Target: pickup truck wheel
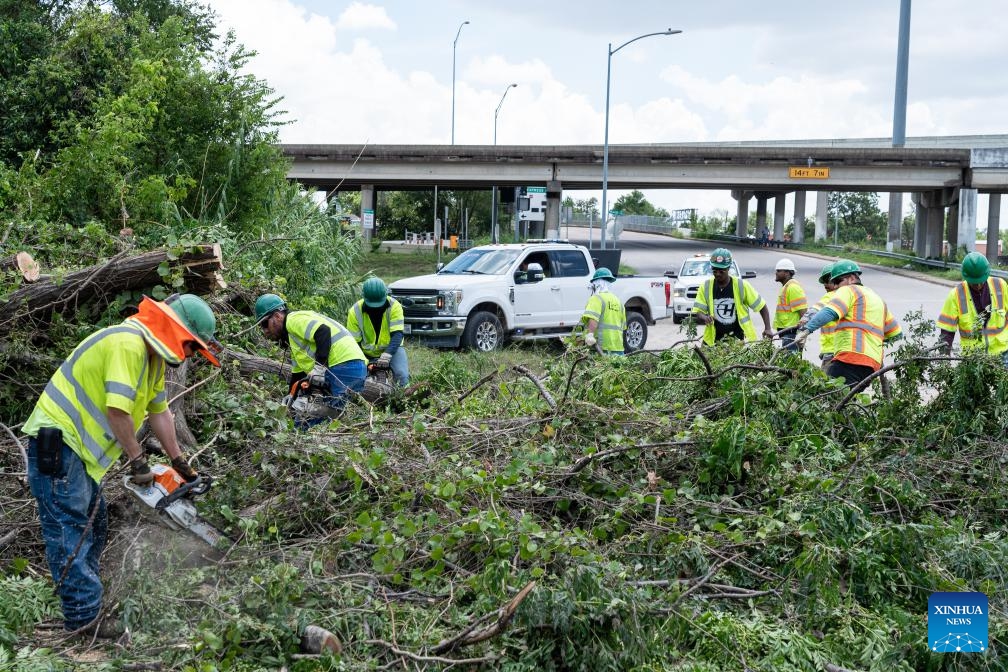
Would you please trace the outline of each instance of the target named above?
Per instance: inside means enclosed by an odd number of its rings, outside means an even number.
[[[502,326],[498,318],[492,313],[481,311],[474,314],[468,319],[462,338],[462,342],[465,347],[482,352],[487,352],[500,349],[503,345],[504,333]]]
[[[681,317],[677,314],[673,313],[672,320],[674,324],[681,324],[683,321],[683,317]]]
[[[642,349],[646,343],[648,331],[647,323],[644,317],[640,313],[634,312],[628,312],[626,320],[626,330],[624,334],[624,349],[627,353]]]

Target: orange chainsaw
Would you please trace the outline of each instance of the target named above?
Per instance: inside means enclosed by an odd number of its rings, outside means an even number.
[[[139,502],[142,515],[158,522],[173,530],[186,530],[212,546],[216,546],[225,536],[200,518],[192,498],[206,493],[211,488],[212,478],[208,475],[199,475],[194,481],[186,482],[171,465],[152,464],[150,468],[155,477],[152,483],[146,486],[133,483],[130,476],[124,476],[123,484],[127,491]]]

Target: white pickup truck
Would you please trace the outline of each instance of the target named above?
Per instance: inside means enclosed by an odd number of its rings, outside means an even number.
[[[589,249],[563,241],[528,241],[527,243],[487,245],[467,250],[433,274],[402,279],[390,284],[390,294],[404,305],[406,334],[432,347],[466,347],[482,351],[498,350],[507,341],[552,338],[568,335],[577,326],[590,293],[590,279],[596,269]],[[625,346],[628,351],[642,349],[646,343],[648,326],[670,315],[671,285],[669,279],[626,276],[611,283],[611,290],[623,301],[627,316]]]

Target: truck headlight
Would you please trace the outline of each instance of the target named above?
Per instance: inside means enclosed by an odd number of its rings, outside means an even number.
[[[680,287],[676,287],[673,291],[673,297],[680,298],[685,297],[685,288]]]
[[[458,306],[462,300],[463,293],[461,289],[456,289],[445,292],[439,293],[437,299],[437,309],[439,313],[448,314],[454,314]]]

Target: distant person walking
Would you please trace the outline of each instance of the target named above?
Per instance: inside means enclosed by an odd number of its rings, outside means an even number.
[[[730,337],[750,341],[756,340],[757,336],[750,311],[759,312],[764,324],[763,337],[768,339],[773,336],[769,311],[764,300],[747,280],[732,276],[729,271],[732,265],[732,253],[725,248],[717,248],[710,254],[710,264],[713,277],[704,281],[698,290],[692,313],[697,322],[705,326],[703,340],[708,345],[713,345],[715,341]]]
[[[778,261],[775,268],[775,280],[782,285],[778,293],[777,302],[774,315],[773,325],[781,339],[783,348],[792,352],[797,352],[801,349],[794,345],[794,340],[798,324],[807,309],[807,300],[805,291],[794,277],[796,273],[795,265],[790,259],[784,258]]]
[[[961,265],[962,281],[949,292],[937,322],[946,351],[950,351],[957,331],[960,335],[960,343],[964,353],[980,351],[1002,358],[1003,363],[1008,367],[1008,330],[1006,326],[1006,299],[1008,295],[1008,283],[1003,279],[990,276],[990,264],[984,256],[976,252],[970,252],[964,259]]]

